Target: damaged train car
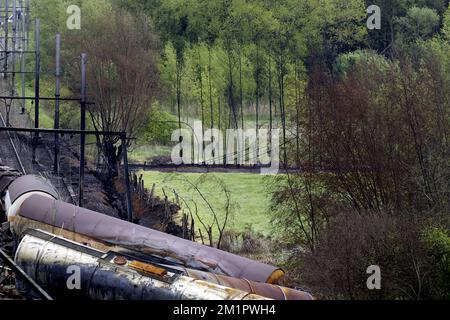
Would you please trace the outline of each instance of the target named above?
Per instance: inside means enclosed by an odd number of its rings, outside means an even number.
[[[285,274],[280,268],[255,261],[102,214],[59,201],[58,194],[51,185],[40,177],[30,175],[20,176],[13,171],[4,170],[0,176],[0,200],[4,217],[8,221],[10,230],[17,240],[14,261],[23,271],[55,299],[108,299],[147,300],[151,299],[182,300],[262,300],[266,299],[289,300],[313,300],[309,293],[276,285]],[[67,270],[79,270],[80,281],[75,291],[68,283],[71,273]],[[17,285],[21,291],[27,290],[24,284],[19,280]]]

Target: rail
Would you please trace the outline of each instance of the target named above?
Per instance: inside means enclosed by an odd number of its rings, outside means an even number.
[[[6,131],[6,133],[8,137],[8,139],[11,145],[15,156],[20,167],[21,172],[25,175],[27,174],[19,155],[16,147],[9,131]],[[6,127],[6,125],[5,121],[1,112],[0,113],[0,120],[2,124],[3,127]]]

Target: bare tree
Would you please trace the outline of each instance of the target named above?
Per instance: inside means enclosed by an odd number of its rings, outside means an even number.
[[[448,92],[437,61],[430,56],[418,66],[405,59],[397,64],[386,60],[362,61],[355,65],[343,77],[336,77],[326,72],[316,71],[312,74],[307,92],[308,100],[301,112],[298,135],[300,153],[289,155],[297,157],[289,161],[299,163],[302,171],[277,177],[272,209],[276,213],[275,220],[287,231],[286,235],[303,247],[315,251],[320,235],[327,227],[334,214],[351,210],[362,212],[372,211],[389,213],[408,212],[419,214],[436,214],[448,212],[449,205],[448,176],[449,129],[449,116]]]
[[[111,10],[110,14],[105,14],[96,20],[87,22],[90,26],[84,28],[85,32],[67,36],[67,42],[74,50],[88,53],[88,93],[93,99],[95,103],[88,108],[95,130],[112,131],[126,131],[129,138],[134,138],[139,130],[147,123],[152,101],[158,91],[157,85],[159,77],[156,61],[158,43],[150,27],[150,23],[142,16],[134,17],[123,11]],[[117,148],[119,137],[109,136],[98,138],[99,147],[104,157],[109,176],[116,176],[118,171],[117,164],[120,158],[121,148]],[[77,90],[76,81],[72,81],[74,90]],[[129,145],[133,140],[128,140]]]
[[[188,190],[192,190],[198,195],[211,214],[212,218],[209,223],[198,213],[198,206],[199,202],[193,199],[190,199],[183,197],[177,192],[177,196],[183,201],[191,215],[196,217],[197,220],[203,228],[208,237],[209,245],[220,248],[222,243],[223,237],[232,217],[233,213],[237,206],[232,200],[231,192],[221,179],[211,175],[203,174],[197,180],[193,181],[182,175],[171,175],[169,179],[171,180],[178,179],[188,186]],[[207,182],[214,183],[214,186],[224,199],[223,206],[214,205],[204,192],[201,185]],[[217,240],[214,241],[213,231],[217,230]],[[203,242],[203,235],[200,229],[200,233]]]

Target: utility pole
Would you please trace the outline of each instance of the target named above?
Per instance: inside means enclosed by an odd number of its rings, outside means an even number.
[[[15,73],[16,67],[15,61],[16,57],[16,44],[17,38],[16,40],[17,34],[17,21],[16,16],[17,18],[17,13],[16,0],[13,0],[13,13],[12,18],[13,16],[12,27],[12,31],[13,33],[12,40],[12,81],[11,96],[15,96],[16,93],[15,88],[15,81],[16,77]]]
[[[35,29],[35,60],[36,58],[35,65],[35,128],[39,128],[39,106],[40,100],[39,102],[40,92],[40,67],[41,69],[40,62],[40,20],[36,18]]]
[[[55,98],[55,106],[54,125],[54,129],[59,129],[60,104],[60,97],[61,75],[61,56],[60,52],[61,48],[61,39],[60,34],[56,34],[56,70],[55,75],[56,79]],[[54,150],[54,173],[57,174],[59,173],[59,161],[58,157],[59,149],[59,135],[55,133]]]
[[[25,73],[26,65],[26,56],[25,51],[29,50],[28,49],[26,45],[26,19],[23,0],[20,1],[21,11],[21,31],[22,41],[21,48],[22,52],[21,59],[21,69],[22,91],[22,97],[25,98],[26,94],[26,77]],[[26,107],[26,101],[24,98],[22,101],[22,106],[21,113],[25,115]]]
[[[2,59],[5,57],[6,57],[6,52],[2,52],[5,50],[6,50],[4,47],[5,43],[5,39],[4,34],[1,38],[2,42],[1,40],[2,51],[1,55]],[[4,4],[3,0],[0,0],[0,6],[1,12],[5,12],[4,8]],[[0,20],[2,24],[3,29],[4,31],[4,16],[1,16],[0,14]]]
[[[36,18],[35,27],[35,84],[35,128],[38,129],[39,127],[39,117],[40,83],[40,20]],[[36,150],[39,137],[39,133],[36,133],[34,139],[32,157],[32,162],[36,164]]]
[[[25,14],[26,12],[25,18],[26,18],[25,22],[26,30],[25,29],[26,35],[26,49],[28,52],[29,46],[29,37],[30,19],[30,0],[26,0],[26,9]]]
[[[87,66],[87,56],[84,52],[81,56],[81,107],[80,128],[81,132],[80,137],[80,166],[79,171],[79,206],[83,208],[84,192],[84,178],[85,156],[85,136],[84,132],[86,128],[86,106],[87,96],[86,98],[87,90],[86,68]]]
[[[4,47],[5,52],[5,55],[3,63],[3,69],[5,73],[4,74],[4,78],[7,78],[8,60],[8,36],[9,38],[8,31],[9,33],[8,27],[9,21],[8,23],[9,17],[9,0],[5,0],[5,12],[4,31],[5,40],[4,38],[5,48]]]

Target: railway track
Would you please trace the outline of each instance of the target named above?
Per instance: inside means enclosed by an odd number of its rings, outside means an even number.
[[[27,173],[20,156],[18,150],[12,137],[10,132],[2,132],[0,136],[1,140],[7,140],[7,143],[2,143],[0,149],[1,154],[0,155],[0,163],[8,164],[10,166],[19,169],[23,174],[27,174]],[[3,126],[7,126],[3,116],[0,111],[0,124]],[[15,159],[16,163],[11,163],[11,159]],[[8,144],[10,147],[9,149]]]
[[[23,174],[34,174],[39,175],[51,182],[60,194],[61,199],[70,203],[75,203],[75,194],[62,175],[55,175],[53,172],[53,161],[52,156],[45,144],[40,145],[36,151],[36,163],[32,163],[32,148],[27,136],[23,136],[14,132],[2,131],[0,134],[0,164],[6,166],[17,169]],[[10,109],[10,126],[29,127],[30,123],[28,116],[20,113],[20,106],[13,104]],[[0,101],[0,126],[6,127],[5,114],[5,100],[2,104]],[[4,80],[0,80],[0,87],[4,92],[7,86]]]

